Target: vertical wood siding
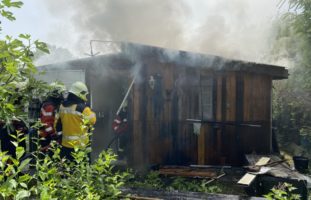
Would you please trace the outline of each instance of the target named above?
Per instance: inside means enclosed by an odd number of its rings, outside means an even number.
[[[132,104],[133,126],[131,143],[132,147],[131,156],[135,165],[169,164],[181,165],[194,164],[225,164],[240,165],[242,161],[242,154],[254,151],[261,153],[271,151],[271,77],[239,72],[213,72],[196,68],[189,68],[167,64],[152,62],[147,62],[141,74],[141,81],[135,84],[132,93]],[[201,126],[201,132],[199,136],[193,134],[193,126],[185,120],[190,118],[201,119],[202,113],[200,102],[200,78],[203,74],[213,76],[213,120],[220,121],[259,123],[264,126],[260,129],[226,125],[218,125],[206,124]],[[150,76],[154,76],[157,82],[152,90],[149,83]]]

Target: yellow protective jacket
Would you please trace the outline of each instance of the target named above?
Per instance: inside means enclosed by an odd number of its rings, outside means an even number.
[[[96,121],[96,116],[94,112],[89,107],[84,104],[74,104],[66,106],[62,104],[60,107],[59,112],[59,116],[61,121],[62,127],[62,146],[69,148],[71,148],[85,146],[89,143],[89,137],[87,128],[82,128],[83,123],[82,119],[84,118],[89,120],[89,125],[94,125]]]

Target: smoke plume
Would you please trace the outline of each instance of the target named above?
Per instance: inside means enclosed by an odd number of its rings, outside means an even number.
[[[277,18],[278,12],[277,1],[265,0],[222,0],[198,1],[182,0],[178,1],[174,0],[133,0],[129,1],[123,0],[88,1],[82,0],[68,0],[64,2],[49,0],[47,4],[50,12],[62,19],[66,18],[70,19],[70,24],[67,31],[70,31],[71,38],[76,38],[75,45],[75,49],[81,54],[89,51],[89,47],[88,43],[92,39],[122,41],[127,41],[140,43],[168,48],[212,54],[238,59],[263,62],[271,43],[273,39],[273,19]],[[94,43],[94,50],[103,53],[104,43]]]

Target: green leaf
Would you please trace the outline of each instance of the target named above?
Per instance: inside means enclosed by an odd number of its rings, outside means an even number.
[[[25,182],[29,181],[32,177],[28,174],[23,174],[25,175],[19,176],[18,181],[21,182]],[[24,163],[23,161],[21,165]]]
[[[16,180],[12,179],[9,181],[10,187],[15,188],[17,187],[17,183]]]
[[[46,188],[45,188],[41,191],[40,198],[42,200],[50,200],[51,199],[51,195],[48,194],[50,193],[48,193]]]
[[[11,21],[15,20],[16,19],[13,14],[13,13],[9,11],[1,10],[0,14],[4,17]]]
[[[19,37],[23,39],[29,40],[31,37],[29,34],[20,34]]]
[[[15,198],[18,200],[21,199],[28,197],[30,197],[30,193],[31,194],[29,191],[25,190],[22,190],[18,192]]]
[[[17,75],[18,71],[18,69],[15,62],[10,62],[6,64],[5,67],[8,72],[13,75]]]
[[[6,7],[10,7],[11,5],[11,0],[2,0],[2,2]]]
[[[18,143],[13,141],[10,142],[16,147],[18,146]]]
[[[26,183],[22,182],[20,184],[23,188],[27,189],[28,187]]]
[[[43,181],[46,179],[47,174],[45,174],[45,173],[40,171],[39,174],[40,179]]]
[[[18,168],[18,171],[21,171],[30,163],[31,159],[32,158],[28,158],[24,160],[23,160]]]
[[[23,2],[19,1],[15,1],[17,2],[11,2],[11,7],[20,8],[21,8],[22,5],[23,7]]]
[[[48,47],[46,43],[38,41],[37,39],[35,42],[35,44],[36,48],[45,53],[50,53],[48,49]]]
[[[25,151],[26,150],[22,147],[18,146],[16,149],[16,156],[18,160],[24,155]]]
[[[9,103],[8,103],[4,106],[6,106],[6,108],[13,112],[15,111],[15,108],[13,104]]]

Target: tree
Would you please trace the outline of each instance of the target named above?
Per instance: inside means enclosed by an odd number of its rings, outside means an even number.
[[[33,58],[33,51],[39,50],[46,53],[49,52],[46,44],[37,40],[32,41],[30,35],[26,34],[20,34],[18,38],[14,38],[10,36],[3,36],[1,31],[0,33],[0,98],[0,119],[8,125],[13,117],[26,119],[25,112],[25,107],[21,106],[16,106],[14,103],[18,97],[22,96],[24,97],[21,103],[23,105],[28,105],[34,91],[38,91],[43,84],[35,79],[34,76],[37,72],[37,70],[33,63],[32,56]],[[0,3],[0,14],[1,20],[5,18],[11,21],[15,20],[13,13],[8,9],[13,8],[19,8],[24,4],[20,1],[2,0]],[[22,90],[16,90],[21,84],[19,83],[24,83],[24,86]],[[0,25],[0,31],[3,29]]]
[[[284,0],[282,6],[288,5],[288,11],[282,17],[278,25],[278,32],[276,41],[272,53],[274,60],[286,60],[288,64],[290,74],[289,79],[275,84],[273,107],[273,115],[275,123],[278,129],[278,135],[284,147],[293,142],[307,149],[311,144],[311,55],[311,1],[307,0]]]

